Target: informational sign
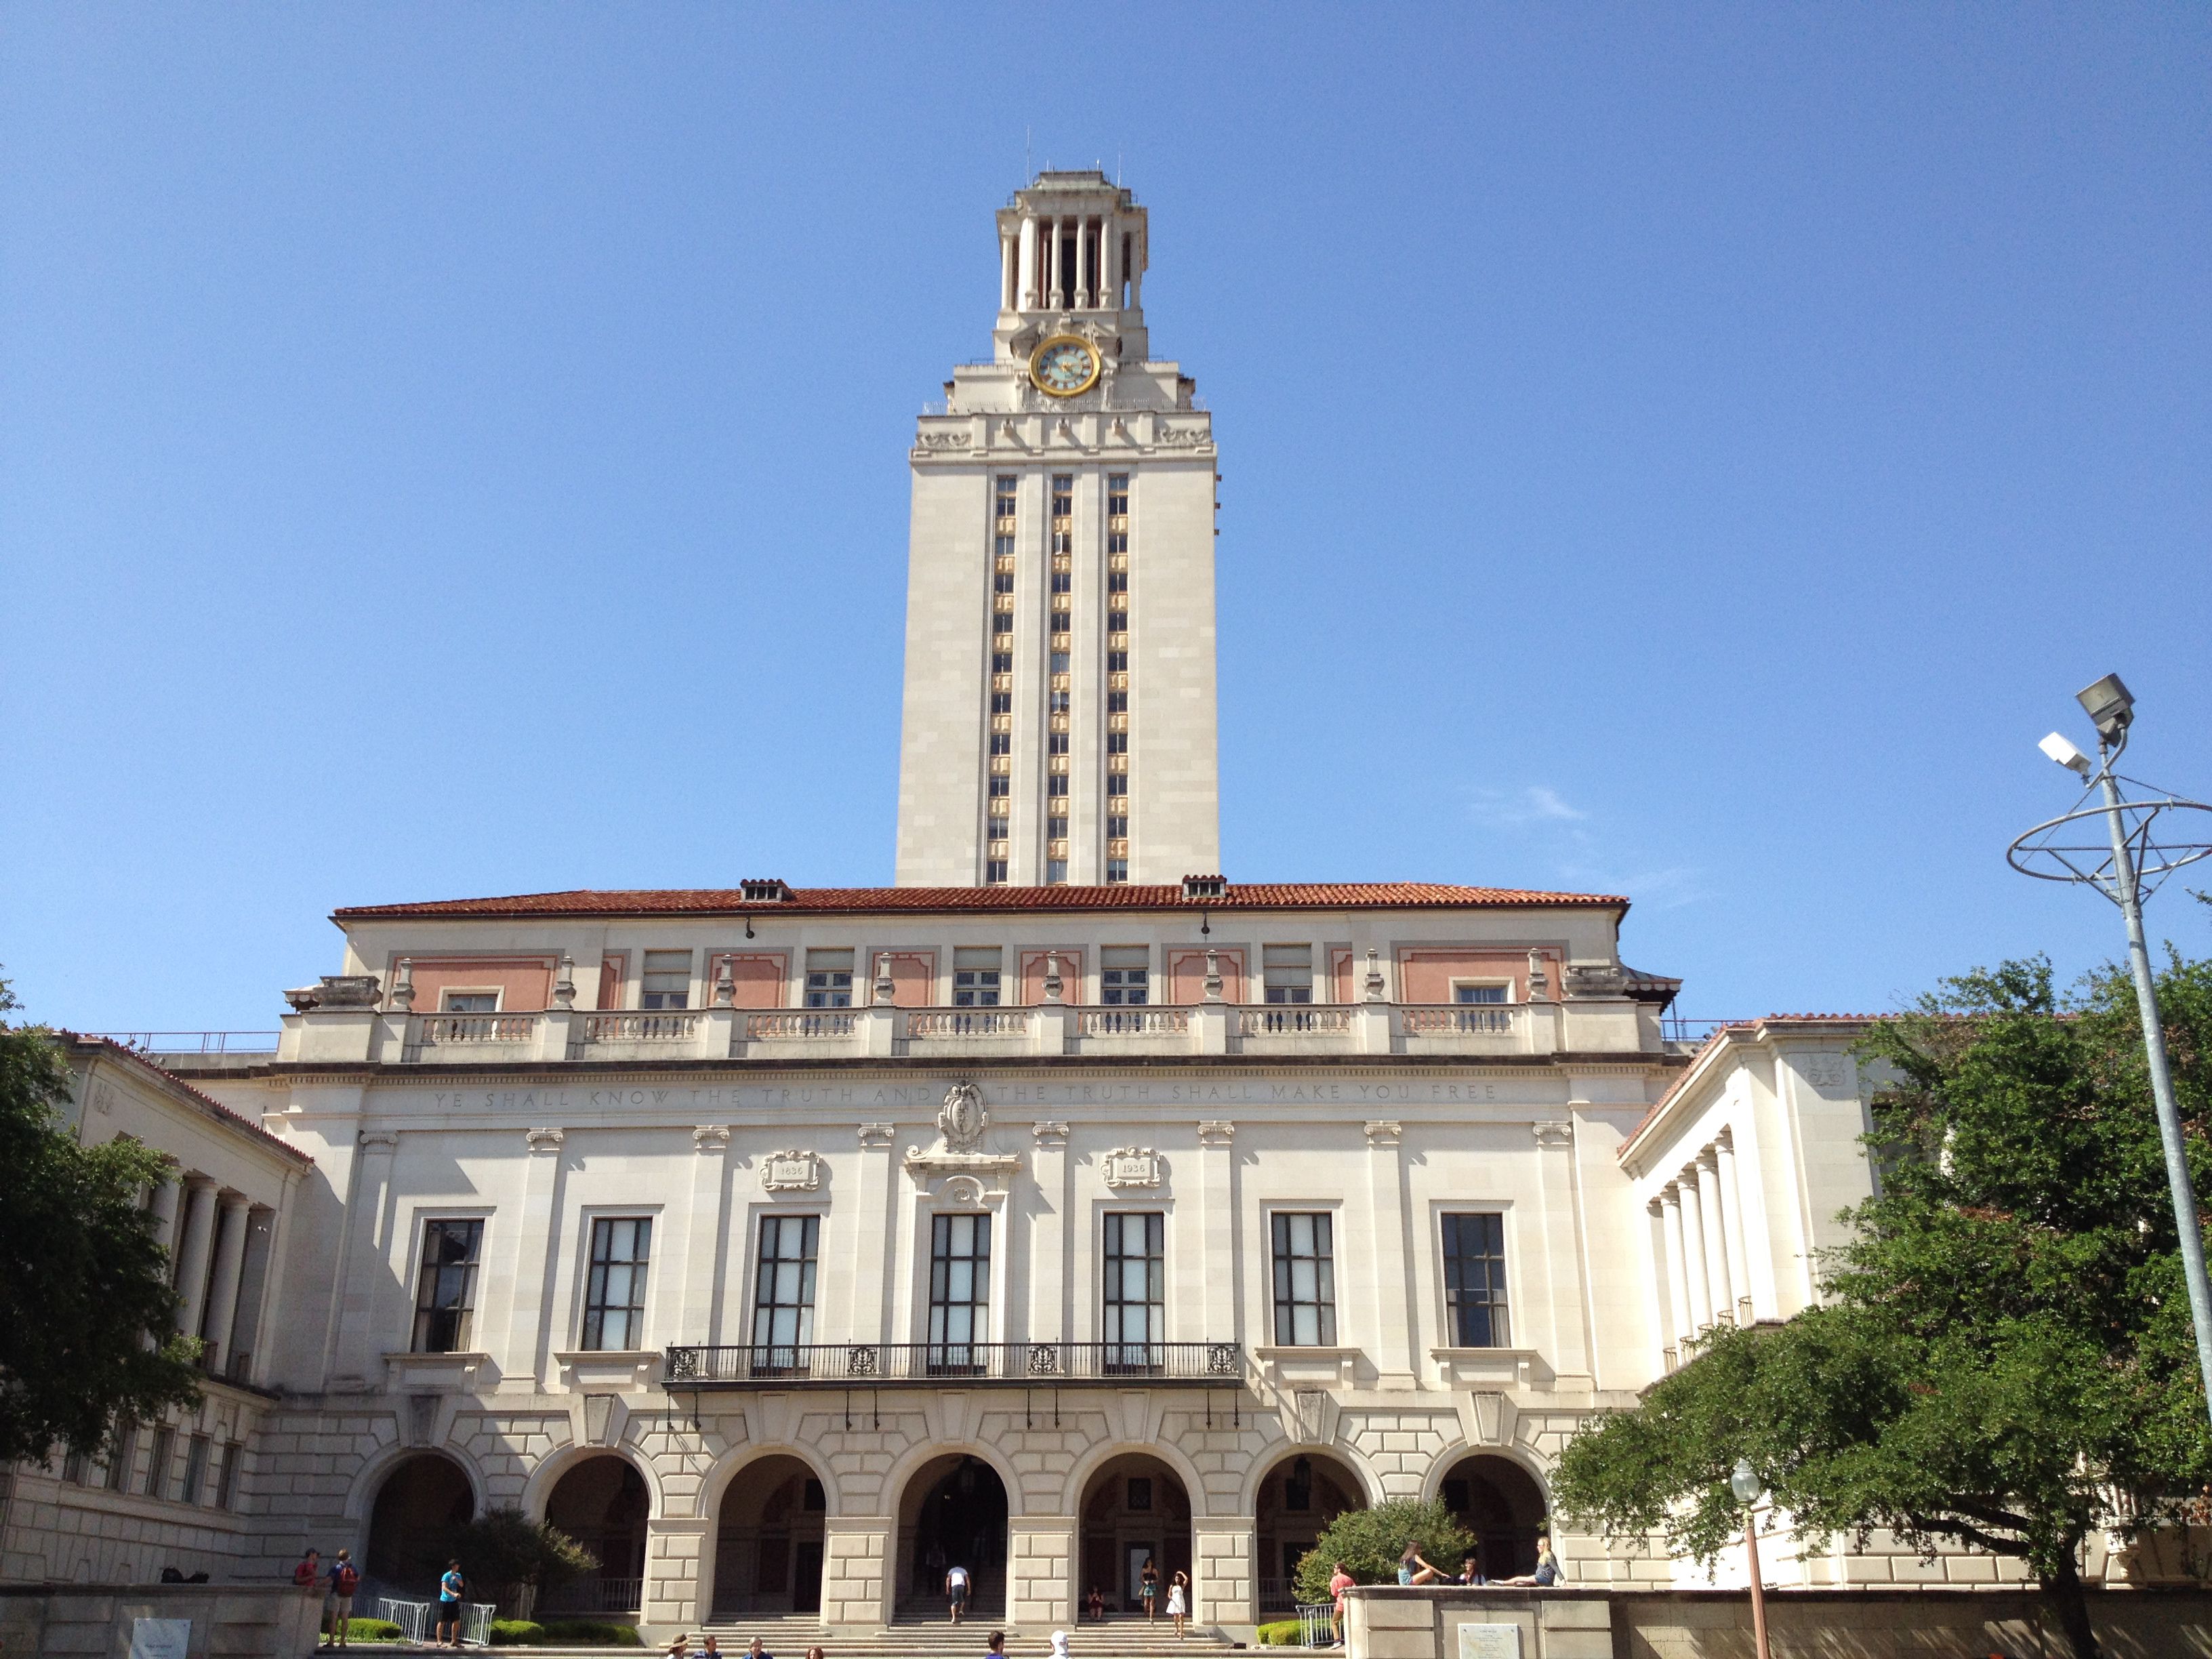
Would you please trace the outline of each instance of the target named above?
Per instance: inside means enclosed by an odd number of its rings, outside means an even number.
[[[129,1659],[187,1659],[192,1626],[189,1619],[134,1619]]]
[[[1522,1659],[1521,1627],[1516,1624],[1491,1624],[1463,1623],[1459,1626],[1459,1659]]]

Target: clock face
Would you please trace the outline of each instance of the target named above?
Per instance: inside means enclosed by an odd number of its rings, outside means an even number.
[[[1090,388],[1097,380],[1101,368],[1099,356],[1089,342],[1074,336],[1059,336],[1042,341],[1033,355],[1030,368],[1034,383],[1045,392],[1056,397],[1073,397]]]

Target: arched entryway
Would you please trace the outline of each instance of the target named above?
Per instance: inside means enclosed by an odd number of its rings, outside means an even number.
[[[1086,1606],[1092,1590],[1098,1591],[1109,1616],[1143,1613],[1140,1589],[1143,1565],[1151,1560],[1158,1576],[1157,1615],[1164,1620],[1168,1587],[1175,1572],[1192,1573],[1191,1504],[1182,1481],[1168,1465],[1154,1456],[1133,1453],[1114,1456],[1095,1472],[1086,1485],[1079,1512],[1080,1540],[1079,1596]]]
[[[825,1491],[811,1468],[795,1456],[778,1455],[761,1458],[738,1471],[723,1492],[719,1506],[711,1612],[717,1620],[751,1613],[811,1612],[820,1609],[826,1510]]]
[[[363,1563],[366,1577],[396,1592],[428,1594],[446,1566],[446,1540],[451,1530],[475,1518],[475,1498],[467,1475],[453,1461],[433,1452],[405,1456],[391,1469],[379,1488],[372,1510]]]
[[[544,1520],[589,1549],[599,1565],[591,1574],[553,1590],[544,1603],[545,1609],[596,1613],[637,1613],[641,1609],[650,1498],[642,1474],[625,1459],[611,1453],[588,1456],[562,1473],[547,1498]]]
[[[1259,1609],[1263,1616],[1289,1613],[1296,1602],[1295,1582],[1299,1563],[1329,1523],[1346,1511],[1367,1507],[1363,1486],[1357,1475],[1343,1462],[1322,1452],[1299,1452],[1280,1461],[1261,1480],[1255,1503]]]
[[[929,1460],[908,1480],[901,1498],[896,1610],[901,1617],[945,1617],[947,1609],[943,1582],[954,1565],[967,1567],[973,1583],[968,1615],[978,1620],[1004,1617],[1008,1505],[1006,1489],[996,1471],[977,1457],[956,1452]]]
[[[1536,1539],[1546,1527],[1547,1504],[1534,1479],[1518,1462],[1500,1455],[1479,1454],[1462,1459],[1448,1469],[1437,1490],[1441,1503],[1478,1541],[1481,1569],[1486,1578],[1499,1579],[1532,1572],[1537,1562]]]

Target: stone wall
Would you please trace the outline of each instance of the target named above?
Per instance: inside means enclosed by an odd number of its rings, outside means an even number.
[[[296,1659],[315,1647],[322,1597],[289,1586],[131,1586],[44,1583],[0,1587],[0,1650],[10,1654],[119,1656],[128,1654],[134,1620],[185,1620],[191,1621],[190,1659]]]
[[[1500,1653],[1518,1659],[1752,1659],[1753,1617],[1747,1590],[1632,1591],[1382,1586],[1357,1588],[1347,1595],[1347,1659],[1492,1659],[1462,1633],[1465,1626],[1509,1626],[1519,1634],[1504,1639]],[[1771,1591],[1765,1598],[1771,1646],[1791,1659],[2061,1659],[2069,1650],[2039,1595],[2009,1588]],[[2194,1589],[2091,1590],[2087,1592],[2097,1635],[2110,1659],[2212,1659],[2212,1593]]]

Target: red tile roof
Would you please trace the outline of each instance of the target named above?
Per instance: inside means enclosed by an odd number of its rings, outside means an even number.
[[[786,900],[746,902],[742,889],[647,890],[581,890],[495,897],[347,907],[333,912],[336,921],[398,918],[562,916],[911,913],[991,914],[1178,909],[1246,910],[1328,909],[1401,910],[1561,907],[1628,908],[1625,896],[1400,882],[1363,884],[1230,884],[1220,898],[1186,899],[1180,885],[1061,885],[1038,887],[791,889]]]
[[[155,1064],[143,1054],[111,1038],[57,1030],[54,1036],[79,1053],[92,1052],[110,1054],[128,1061],[149,1073],[160,1083],[187,1097],[192,1104],[228,1126],[258,1139],[299,1162],[313,1165],[313,1157],[196,1088],[179,1077]]]

